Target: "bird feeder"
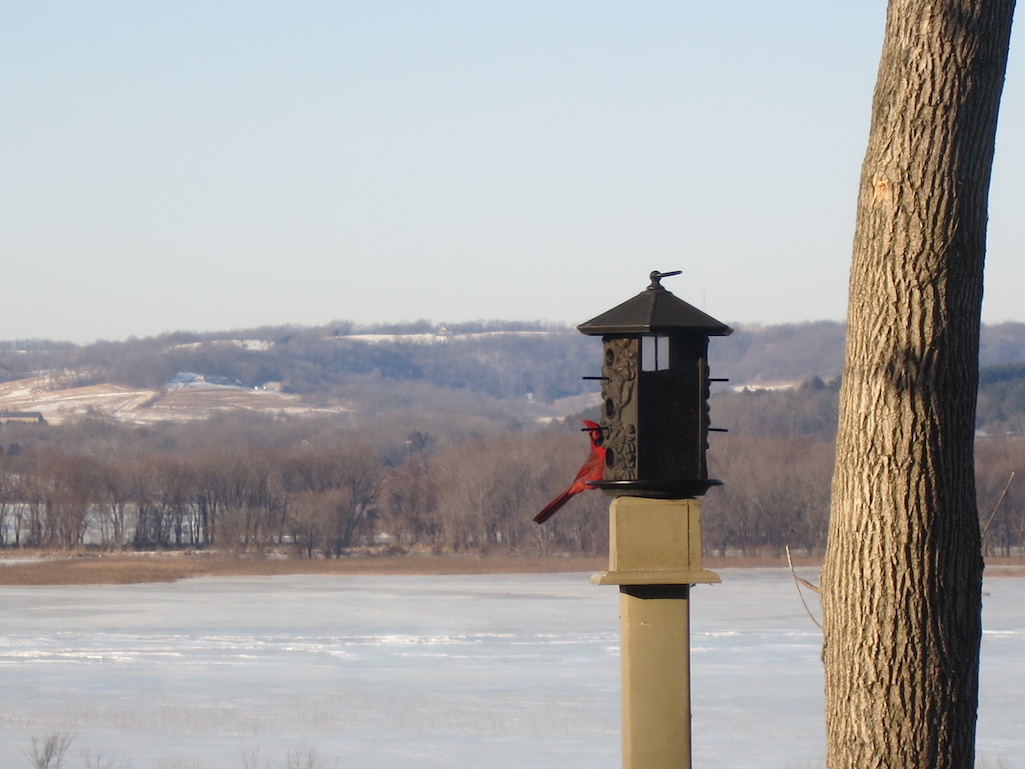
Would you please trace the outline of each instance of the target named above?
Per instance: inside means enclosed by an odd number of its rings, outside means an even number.
[[[620,586],[620,610],[624,769],[689,769],[691,763],[689,596],[691,585],[720,582],[719,575],[702,568],[700,504],[695,498],[721,482],[707,477],[706,458],[709,408],[709,375],[707,353],[709,337],[730,335],[732,329],[664,290],[660,280],[679,272],[652,272],[645,292],[577,327],[582,333],[603,337],[604,353],[601,380],[605,464],[601,480],[588,482],[617,496],[610,508],[609,569],[591,577],[595,584]]]
[[[711,430],[708,404],[710,381],[726,381],[710,379],[707,357],[709,337],[730,335],[733,329],[673,295],[661,285],[661,279],[680,273],[652,271],[648,288],[633,298],[578,326],[581,333],[602,337],[604,350],[601,380],[602,410],[601,424],[605,434],[605,464],[603,479],[589,484],[618,495],[679,499],[697,497],[722,481],[707,478],[706,462],[707,434]]]

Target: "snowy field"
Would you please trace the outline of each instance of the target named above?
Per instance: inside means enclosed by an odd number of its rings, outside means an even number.
[[[618,591],[590,585],[586,574],[504,576],[207,578],[171,584],[101,587],[0,587],[3,632],[0,636],[0,769],[28,768],[33,739],[59,733],[75,735],[63,767],[246,769],[283,766],[315,753],[320,767],[372,769],[613,769],[619,766]],[[723,584],[692,590],[694,766],[712,769],[763,767],[810,769],[823,766],[823,729],[819,631],[804,612],[786,570],[772,569],[722,570]],[[980,767],[1025,768],[1025,578],[987,579],[979,740]]]

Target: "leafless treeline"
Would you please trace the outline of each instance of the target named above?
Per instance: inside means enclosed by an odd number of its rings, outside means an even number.
[[[213,546],[259,552],[287,545],[304,557],[338,556],[355,547],[383,541],[405,549],[419,548],[463,552],[560,550],[594,552],[604,539],[604,505],[583,503],[558,526],[539,529],[530,520],[533,511],[573,475],[581,436],[572,431],[510,432],[465,439],[431,450],[429,437],[413,433],[398,458],[383,455],[379,447],[356,436],[273,446],[257,443],[210,442],[184,451],[152,448],[149,441],[130,441],[112,450],[108,443],[85,452],[72,452],[53,441],[0,454],[0,545],[68,549],[94,543],[108,549]]]
[[[782,554],[786,546],[814,555],[823,554],[828,523],[834,442],[805,435],[743,436],[732,435],[718,440],[710,457],[710,475],[727,480],[723,487],[709,491],[703,500],[703,528],[705,549],[712,554]],[[1025,438],[980,439],[976,446],[977,495],[980,523],[985,532],[984,545],[986,555],[1010,556],[1025,553]],[[1017,475],[1008,488],[1012,472]]]
[[[255,552],[286,548],[303,557],[334,557],[375,542],[403,549],[453,552],[602,553],[606,548],[608,497],[596,492],[582,494],[542,528],[531,523],[532,515],[567,485],[586,453],[586,441],[573,426],[530,432],[515,430],[448,437],[443,443],[416,431],[385,446],[378,435],[320,432],[303,439],[300,428],[274,440],[253,440],[229,432],[190,442],[104,424],[70,431],[50,427],[48,439],[5,444],[0,460],[0,545],[71,549],[87,543],[110,549],[216,547]],[[786,546],[815,555],[825,547],[833,443],[807,435],[724,435],[716,438],[709,455],[711,475],[727,482],[703,497],[705,544],[710,553],[776,554]],[[979,442],[978,467],[980,515],[985,525],[1012,471],[1025,475],[1025,440],[1004,439]],[[987,550],[995,554],[1016,554],[1025,543],[1025,477],[1010,489],[987,533]],[[83,430],[104,433],[82,441]]]

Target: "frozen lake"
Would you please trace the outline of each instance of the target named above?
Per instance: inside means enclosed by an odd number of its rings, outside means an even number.
[[[614,769],[619,766],[618,591],[590,585],[586,574],[492,576],[203,578],[168,584],[100,587],[0,587],[4,631],[0,639],[0,769],[28,768],[33,739],[60,732],[76,735],[63,766],[147,769],[283,767],[291,757],[315,752],[322,767],[450,769]],[[695,766],[719,769],[761,767],[812,769],[824,765],[820,633],[804,612],[788,573],[781,569],[724,570],[722,584],[692,590],[692,656]],[[985,767],[1025,768],[1025,578],[987,579],[979,737],[979,759]]]

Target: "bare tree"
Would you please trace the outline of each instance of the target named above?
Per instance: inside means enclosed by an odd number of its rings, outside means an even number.
[[[873,105],[869,143],[862,171],[850,282],[847,347],[842,387],[829,538],[822,576],[826,691],[827,764],[831,769],[874,767],[969,769],[973,766],[979,659],[982,563],[973,471],[973,441],[987,202],[998,108],[1007,55],[1013,0],[891,0]]]
[[[296,548],[300,555],[312,559],[317,552],[325,549],[328,539],[328,533],[331,529],[331,512],[337,503],[331,502],[332,491],[303,490],[292,495],[289,500],[287,523]]]
[[[20,520],[17,490],[17,476],[10,468],[4,457],[0,456],[0,508],[0,546],[6,546],[11,543],[12,536],[15,545],[20,544]]]
[[[32,750],[29,756],[30,763],[33,769],[61,769],[66,754],[75,736],[64,733],[53,733],[41,738],[32,737]]]
[[[785,547],[821,554],[824,547],[829,504],[829,481],[832,469],[833,443],[804,436],[787,435],[751,436],[730,434],[719,440],[710,456],[711,473],[716,477],[730,479],[726,486],[709,494],[703,502],[704,538],[706,546],[723,554],[729,549],[738,549],[745,555],[768,553],[781,557]]]
[[[352,545],[356,534],[365,523],[372,520],[376,513],[375,506],[381,490],[383,481],[382,469],[378,457],[368,445],[360,443],[352,443],[336,451],[333,458],[338,464],[342,482],[341,489],[348,493],[347,500],[336,507],[335,554],[340,555],[342,551]]]
[[[127,452],[120,452],[116,455],[102,459],[98,469],[99,475],[99,519],[102,545],[120,550],[125,546],[129,527],[131,523],[129,513],[137,496],[137,468],[140,463],[134,454]]]
[[[438,543],[441,535],[441,526],[438,518],[437,503],[438,491],[433,469],[419,454],[414,454],[408,461],[388,474],[386,479],[387,521],[395,535],[405,544],[423,544],[432,546]]]
[[[384,475],[380,459],[370,445],[360,441],[334,442],[306,446],[279,460],[280,467],[277,485],[283,497],[287,498],[291,507],[289,518],[294,534],[305,540],[305,544],[299,543],[311,555],[314,548],[311,537],[319,541],[321,534],[329,540],[330,550],[336,557],[353,544],[357,535],[376,514],[376,504],[382,489]]]

